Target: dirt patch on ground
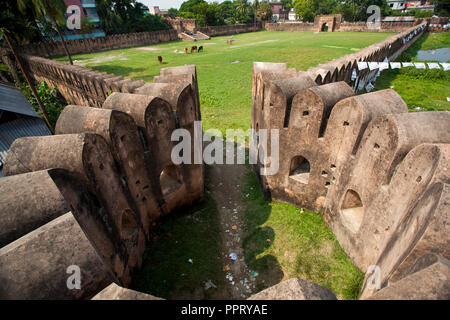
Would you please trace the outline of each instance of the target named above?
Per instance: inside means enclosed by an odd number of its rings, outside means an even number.
[[[219,210],[222,242],[222,250],[221,255],[223,263],[223,269],[227,282],[226,286],[221,288],[217,288],[217,295],[224,299],[244,299],[255,293],[257,273],[249,268],[245,262],[243,244],[245,222],[243,215],[245,207],[242,197],[245,190],[245,183],[244,178],[250,170],[248,166],[244,165],[212,165],[210,172],[210,189],[211,195],[216,202]]]
[[[146,47],[137,47],[139,48],[135,48],[135,50],[148,51],[161,51],[166,50],[162,48]]]
[[[114,61],[121,60],[121,61],[128,60],[128,58],[126,58],[124,54],[121,54],[117,55],[112,55],[104,56],[93,58],[82,60],[75,60],[73,61],[75,65],[83,66],[83,67],[89,64],[99,64],[110,61]]]
[[[229,47],[227,48],[231,49],[243,47],[257,45],[262,44],[276,42],[280,40],[265,40],[267,41],[262,41],[258,42],[250,43],[239,45],[232,45]]]

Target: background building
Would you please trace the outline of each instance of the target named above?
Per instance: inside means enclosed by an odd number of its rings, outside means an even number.
[[[159,6],[150,6],[149,9],[150,14],[155,15],[163,16],[168,16],[168,10],[166,9],[160,9]]]
[[[272,1],[274,2],[269,2],[270,8],[271,6],[272,15],[272,19],[273,21],[288,20],[289,18],[289,11],[284,9],[284,8],[281,2],[277,1]]]

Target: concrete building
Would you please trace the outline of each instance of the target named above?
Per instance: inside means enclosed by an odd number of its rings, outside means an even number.
[[[166,16],[168,15],[168,10],[166,9],[160,9],[159,6],[150,6],[149,9],[149,13],[153,15]]]
[[[295,12],[293,7],[289,12],[288,16],[288,20],[291,21],[295,21],[299,20],[299,18],[297,14]]]
[[[288,20],[289,18],[289,11],[284,9],[284,8],[281,2],[277,1],[272,1],[274,2],[269,2],[270,8],[271,6],[272,15],[272,19],[273,21]]]

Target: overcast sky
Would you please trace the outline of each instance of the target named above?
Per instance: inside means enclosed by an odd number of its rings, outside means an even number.
[[[161,10],[162,9],[177,8],[178,10],[182,3],[186,1],[187,0],[138,0],[139,2],[143,3],[148,6],[159,6]],[[214,0],[218,2],[220,2],[218,3],[225,1],[223,0]],[[209,1],[207,0],[207,2],[215,2],[213,1]]]

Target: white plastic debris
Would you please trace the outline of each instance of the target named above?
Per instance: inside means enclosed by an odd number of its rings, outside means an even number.
[[[215,284],[210,280],[209,279],[206,283],[205,281],[205,289],[207,290],[211,288],[217,288]]]

